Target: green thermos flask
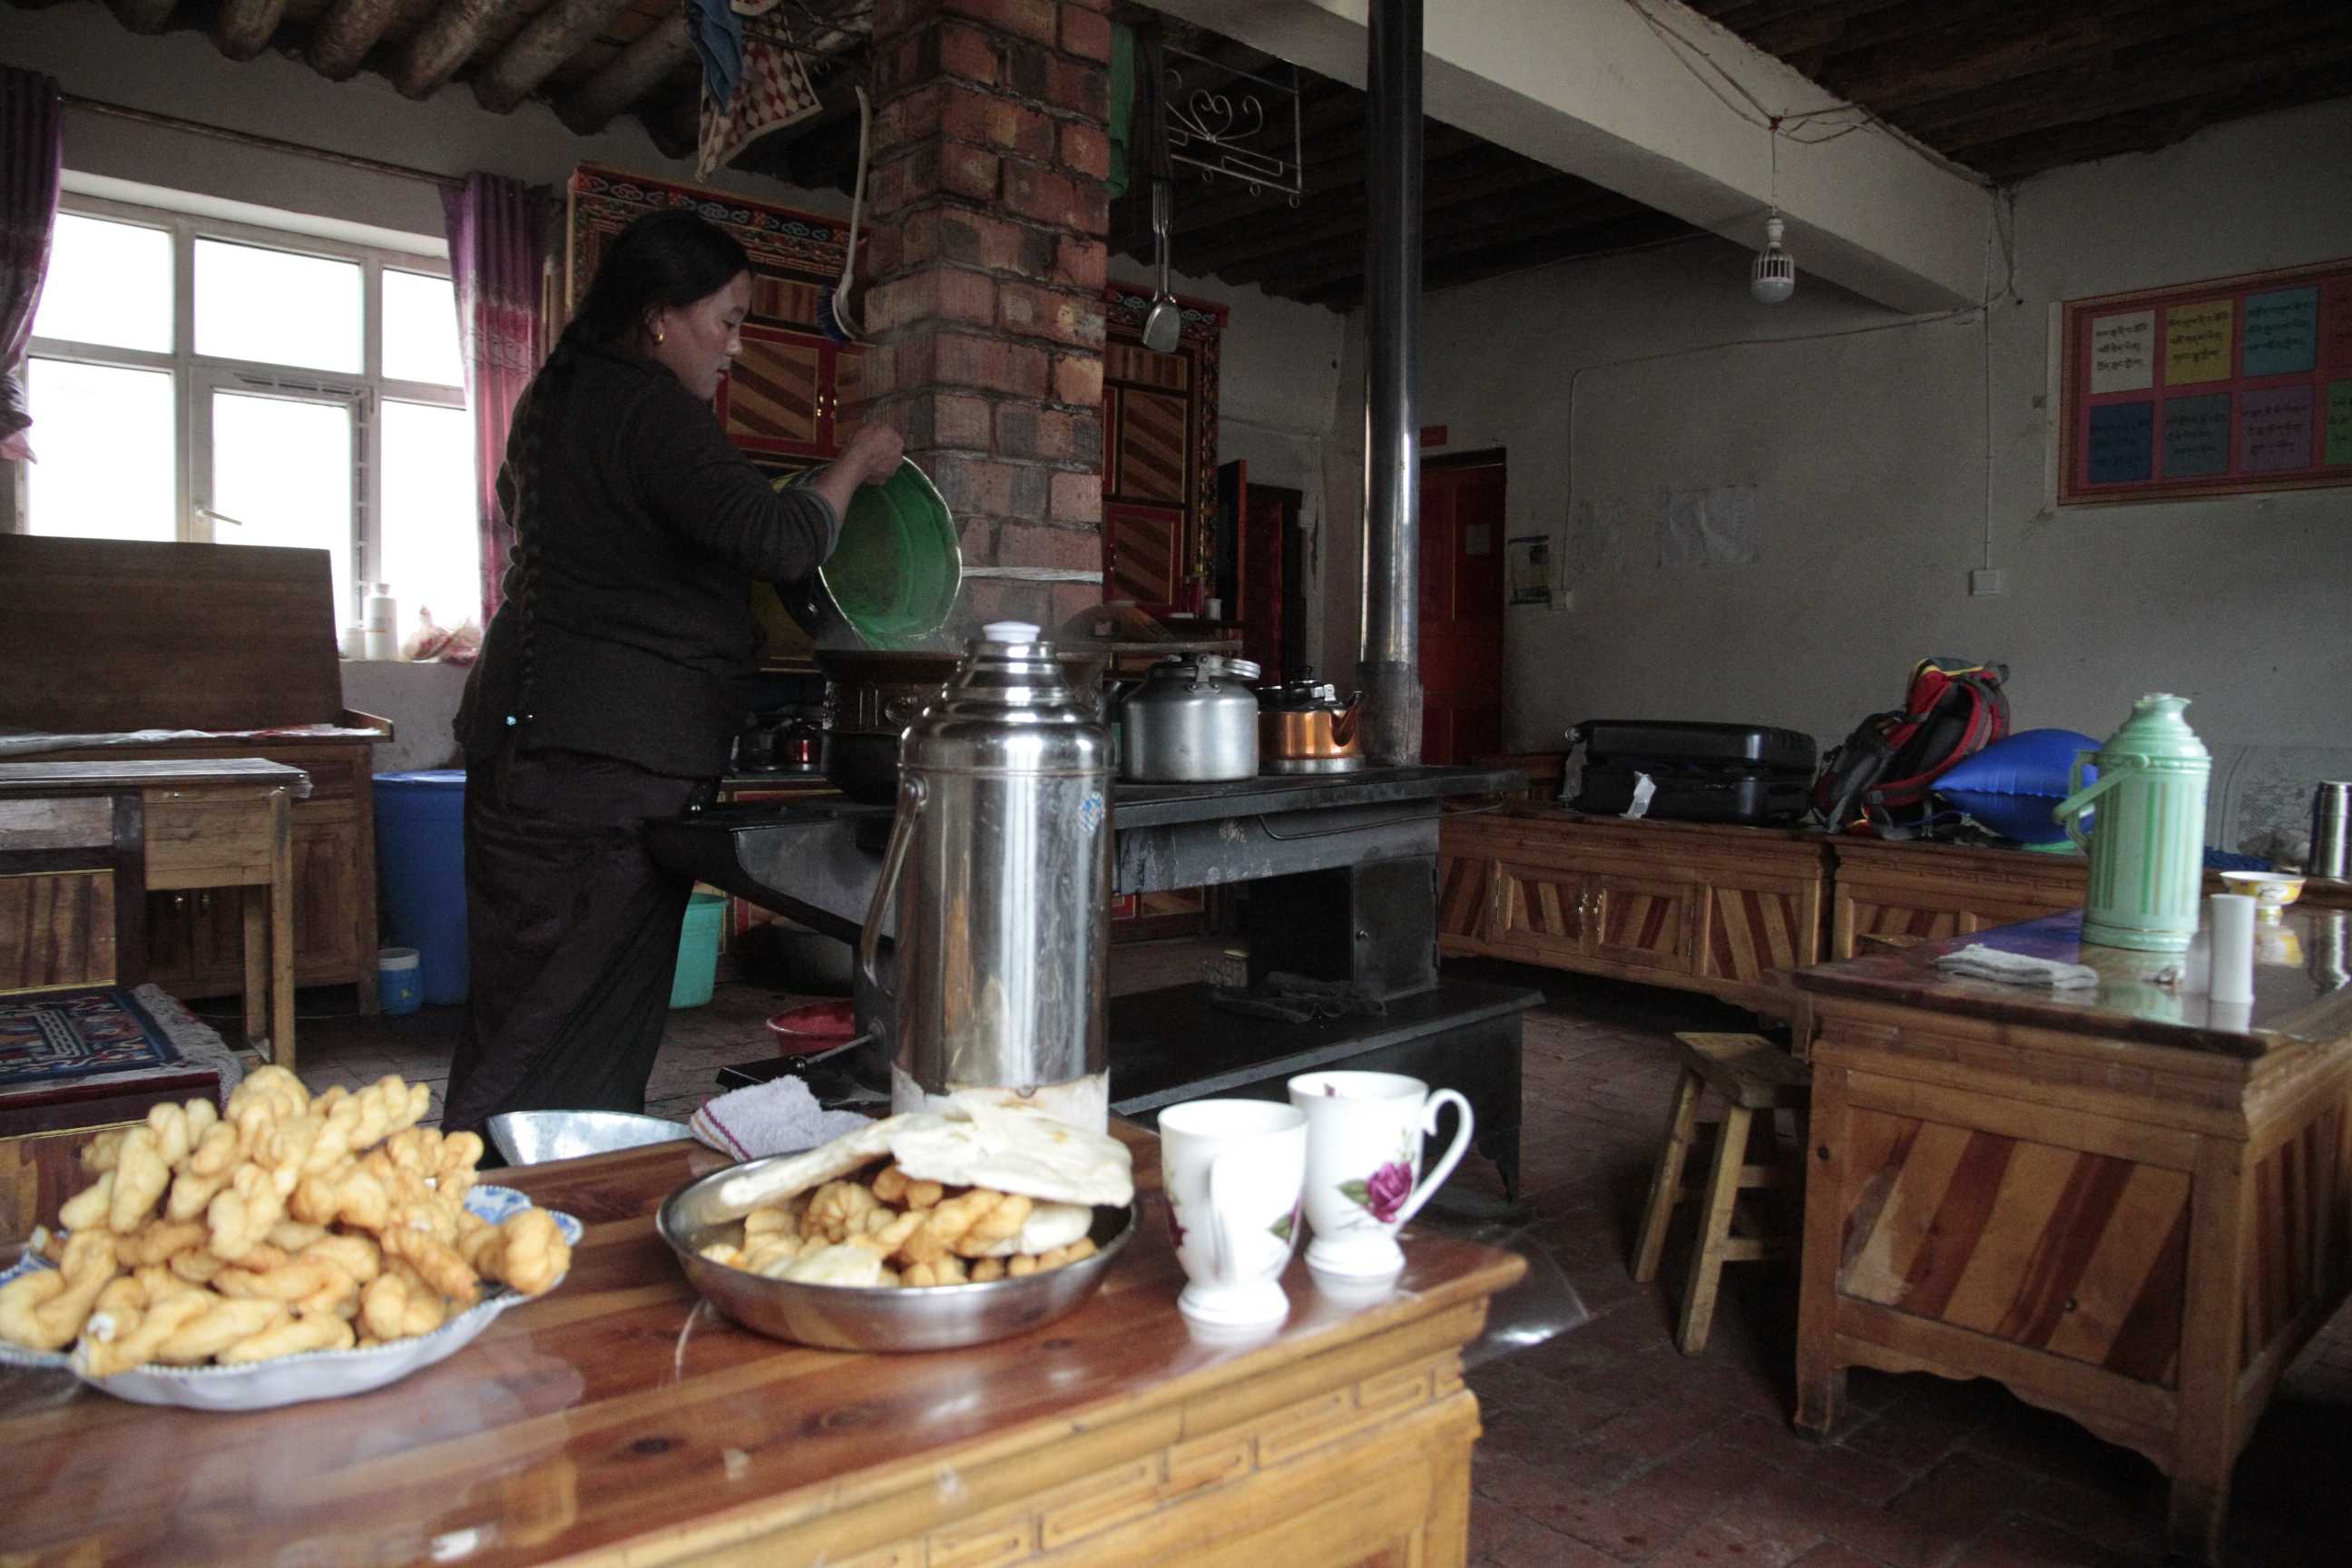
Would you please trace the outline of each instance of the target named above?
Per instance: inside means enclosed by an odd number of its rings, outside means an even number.
[[[2082,939],[2088,943],[2137,950],[2173,952],[2188,950],[2200,924],[2210,753],[2182,717],[2189,699],[2160,693],[2141,697],[2128,719],[2096,752],[2079,752],[2072,773],[2069,797],[2053,809],[2053,818],[2089,856],[2089,875]],[[2085,836],[2080,819],[2095,800],[2098,816],[2093,832]],[[2086,788],[2081,783],[2085,763],[2096,763],[2099,777]]]

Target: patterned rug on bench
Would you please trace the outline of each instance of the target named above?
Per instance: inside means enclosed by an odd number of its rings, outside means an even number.
[[[103,988],[0,997],[0,1092],[185,1068],[214,1068],[223,1073],[223,1091],[240,1076],[234,1056],[220,1037],[153,985],[132,988]]]

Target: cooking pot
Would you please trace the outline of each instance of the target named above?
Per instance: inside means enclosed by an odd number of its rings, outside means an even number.
[[[1129,780],[1157,783],[1203,783],[1252,778],[1258,771],[1258,702],[1248,684],[1259,675],[1259,667],[1251,661],[1207,654],[1171,657],[1151,667],[1141,683],[1129,689],[1119,705],[1120,775]]]
[[[825,778],[850,799],[867,804],[891,804],[898,798],[899,746],[902,734],[941,691],[959,667],[960,656],[954,652],[820,649],[814,658],[825,679],[824,768]],[[1055,657],[1072,690],[1098,715],[1101,655],[1068,652]]]
[[[1259,752],[1264,771],[1279,773],[1351,772],[1365,765],[1360,741],[1360,693],[1341,703],[1332,684],[1315,682],[1311,671],[1303,671],[1300,679],[1257,689]]]

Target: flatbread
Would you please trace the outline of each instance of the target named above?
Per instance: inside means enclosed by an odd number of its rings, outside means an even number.
[[[960,1103],[954,1114],[908,1117],[890,1140],[892,1158],[909,1176],[957,1185],[979,1186],[1058,1203],[1086,1205],[1125,1205],[1133,1198],[1132,1160],[1125,1145],[1106,1134],[1090,1132],[1016,1105]]]
[[[824,1145],[721,1183],[710,1219],[740,1218],[755,1207],[787,1200],[887,1156],[912,1178],[1018,1194],[1052,1205],[1122,1206],[1133,1202],[1132,1158],[1124,1144],[1106,1134],[1081,1130],[1021,1106],[959,1102],[944,1111],[916,1112],[885,1118]]]

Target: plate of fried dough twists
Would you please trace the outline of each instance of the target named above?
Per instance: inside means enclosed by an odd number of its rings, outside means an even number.
[[[697,1179],[667,1200],[656,1224],[696,1288],[726,1315],[756,1331],[829,1349],[915,1352],[972,1345],[1026,1331],[1068,1312],[1095,1289],[1137,1226],[1130,1157],[1122,1143],[1019,1107],[953,1104],[945,1110],[890,1116],[805,1153],[755,1160]]]
[[[101,1134],[80,1155],[93,1184],[61,1205],[58,1233],[38,1232],[18,1262],[0,1277],[0,1364],[58,1367],[128,1401],[211,1410],[251,1410],[360,1393],[386,1384],[460,1351],[504,1310],[560,1284],[582,1227],[572,1216],[535,1207],[518,1191],[476,1184],[480,1139],[417,1126],[429,1109],[430,1089],[388,1076],[356,1092],[336,1087],[314,1097],[285,1068],[263,1067],[236,1088],[223,1112],[203,1099],[156,1107],[141,1125]]]

